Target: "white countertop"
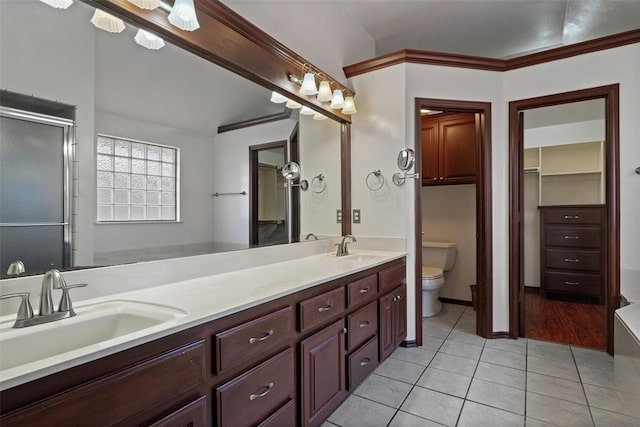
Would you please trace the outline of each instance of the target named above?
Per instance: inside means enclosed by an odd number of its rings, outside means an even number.
[[[332,254],[323,254],[226,273],[220,274],[86,300],[74,305],[80,313],[81,308],[110,301],[133,301],[172,307],[186,312],[184,316],[142,330],[78,349],[0,371],[0,390],[5,390],[24,383],[146,343],[172,334],[261,304],[299,291],[403,257],[406,253],[400,252],[353,250],[351,256],[339,258]],[[18,329],[11,328],[16,315],[0,317],[0,346],[4,337],[19,334],[28,334],[38,328],[53,327],[78,318],[80,314],[76,317],[47,324]],[[2,351],[12,351],[5,347]]]

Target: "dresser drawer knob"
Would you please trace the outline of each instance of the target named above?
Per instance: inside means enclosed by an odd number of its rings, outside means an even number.
[[[360,329],[361,328],[364,328],[370,325],[370,322],[369,321],[365,321],[359,324]]]
[[[251,394],[249,397],[249,400],[252,401],[258,398],[266,396],[272,389],[274,387],[274,383],[270,383],[265,386],[263,391],[259,393],[255,394]]]
[[[371,361],[372,360],[368,357],[366,357],[360,362],[360,366],[364,366],[368,365]]]
[[[566,258],[565,257],[564,262],[571,263],[578,263],[581,261],[578,259],[570,259]]]
[[[578,215],[564,215],[564,219],[578,219],[581,217]]]
[[[322,313],[323,312],[329,311],[332,308],[333,304],[330,304],[324,307],[320,307],[318,308],[318,312]]]
[[[361,293],[366,293],[371,289],[368,287],[364,288],[363,288],[358,291]]]
[[[251,337],[248,341],[249,344],[253,344],[257,342],[263,341],[269,338],[274,334],[274,330],[270,330],[266,332],[261,336],[259,337]]]
[[[564,239],[571,239],[576,240],[580,238],[579,236],[572,236],[566,235],[565,234]]]
[[[570,286],[579,286],[580,283],[578,282],[573,282],[565,281],[564,284]]]

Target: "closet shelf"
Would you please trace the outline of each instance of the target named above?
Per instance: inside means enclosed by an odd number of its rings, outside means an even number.
[[[575,175],[596,174],[600,174],[604,171],[600,170],[584,170],[582,171],[574,171],[552,172],[540,172],[541,176],[558,176]]]

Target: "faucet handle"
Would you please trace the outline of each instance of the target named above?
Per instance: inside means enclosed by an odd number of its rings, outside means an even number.
[[[17,314],[16,321],[21,320],[30,319],[34,317],[33,310],[29,298],[31,293],[27,292],[21,292],[19,293],[13,293],[4,295],[0,295],[0,300],[5,299],[16,297],[22,298]]]
[[[65,281],[64,284],[61,288],[62,294],[60,302],[58,308],[58,312],[70,312],[71,316],[75,315],[73,308],[72,303],[69,292],[70,289],[84,287],[89,285],[86,283],[67,285]]]

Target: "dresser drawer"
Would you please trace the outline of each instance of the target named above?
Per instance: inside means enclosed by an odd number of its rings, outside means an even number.
[[[587,208],[577,207],[573,208],[569,207],[564,207],[560,209],[544,209],[544,222],[548,224],[552,223],[559,224],[601,224],[603,220],[603,211],[599,208]]]
[[[544,231],[545,243],[549,246],[560,246],[586,248],[600,248],[602,243],[601,238],[601,229],[598,227],[590,227],[568,226],[564,227],[560,226],[547,226]]]
[[[406,283],[406,272],[405,265],[401,264],[384,270],[379,273],[379,290],[380,294],[383,294],[405,283]]]
[[[288,344],[292,339],[294,324],[294,315],[293,308],[288,307],[216,334],[215,339],[217,367],[217,373],[238,365],[261,354],[266,354]]]
[[[349,382],[349,389],[354,390],[378,365],[378,341],[377,337],[373,337],[373,338],[347,358]]]
[[[377,310],[377,302],[375,301],[351,314],[347,318],[347,341],[348,351],[355,348],[372,336],[377,334],[378,325],[377,320],[378,315]]]
[[[596,296],[601,296],[603,285],[601,276],[597,274],[565,273],[554,272],[546,272],[544,276],[545,282],[545,287],[547,291],[555,292],[553,291],[586,294]]]
[[[545,262],[547,268],[562,269],[588,271],[601,271],[601,252],[597,250],[557,249],[545,249]]]
[[[364,302],[374,299],[377,295],[377,273],[349,284],[347,287],[348,301],[348,307],[352,307]]]
[[[300,331],[303,332],[329,321],[342,313],[345,308],[345,287],[341,287],[306,300],[300,303]]]
[[[294,367],[293,352],[290,348],[285,351],[261,364],[242,375],[217,388],[216,392],[217,414],[218,425],[231,427],[255,425],[272,413],[286,402],[294,397]]]
[[[258,427],[296,427],[296,410],[295,401],[291,399],[288,403],[267,419],[261,423],[260,423]]]

